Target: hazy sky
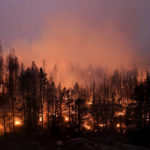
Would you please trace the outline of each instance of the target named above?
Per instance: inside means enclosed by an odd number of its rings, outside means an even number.
[[[19,56],[24,61],[28,63],[33,59],[40,63],[41,63],[44,58],[47,62],[52,64],[59,63],[63,64],[67,62],[75,62],[83,65],[92,63],[98,65],[106,65],[112,67],[122,65],[128,65],[132,63],[137,63],[142,62],[148,59],[150,52],[150,0],[0,0],[0,37],[4,46],[15,48]]]

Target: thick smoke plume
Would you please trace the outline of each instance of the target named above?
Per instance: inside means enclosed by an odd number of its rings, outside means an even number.
[[[101,66],[103,69],[114,70],[122,67],[127,68],[133,68],[135,65],[144,67],[147,63],[150,45],[148,41],[150,33],[150,21],[149,17],[150,11],[150,2],[137,0],[130,1],[130,0],[125,1],[121,0],[112,1],[102,0],[101,1],[97,0],[92,1],[88,0],[81,1],[79,0],[74,1],[65,0],[57,2],[51,1],[54,7],[52,11],[47,13],[42,21],[42,28],[40,28],[40,33],[38,37],[34,38],[30,41],[22,38],[21,37],[11,41],[11,46],[15,49],[17,54],[21,59],[24,62],[29,65],[33,59],[38,65],[42,65],[43,60],[46,60],[46,68],[48,72],[52,71],[56,79],[68,82],[67,84],[72,84],[76,80],[81,80],[88,74],[86,71],[89,65],[96,66]],[[43,4],[44,2],[37,1],[37,5]],[[68,80],[63,79],[65,75]],[[44,3],[48,3],[48,1]]]

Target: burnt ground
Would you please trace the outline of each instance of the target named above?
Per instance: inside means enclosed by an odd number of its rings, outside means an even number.
[[[9,135],[2,137],[1,136],[0,143],[0,150],[57,150],[57,140],[55,136],[51,135],[35,135],[37,134],[33,135],[27,135],[23,136],[25,135],[15,134],[11,134],[13,135]]]
[[[77,135],[73,136],[68,134],[56,134],[51,134],[47,133],[43,134],[29,134],[31,135],[20,134],[16,133],[15,135],[14,133],[1,137],[0,140],[0,150],[149,150],[149,148],[147,147],[137,146],[132,144],[126,143],[128,142],[124,140],[120,140],[118,139],[123,139],[122,137],[118,138],[110,137],[105,138],[101,135],[94,136],[92,135]]]

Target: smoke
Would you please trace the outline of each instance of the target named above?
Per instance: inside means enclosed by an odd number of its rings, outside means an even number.
[[[51,13],[47,13],[42,21],[42,25],[39,36],[31,41],[21,38],[17,38],[11,41],[11,45],[15,50],[20,59],[28,65],[31,64],[32,59],[41,67],[43,60],[46,60],[46,67],[48,71],[60,72],[54,75],[57,80],[61,80],[68,83],[66,84],[72,84],[73,81],[86,78],[87,69],[90,64],[93,66],[102,66],[102,68],[108,68],[110,71],[121,67],[130,68],[136,65],[138,66],[148,64],[145,60],[148,60],[149,49],[150,47],[148,39],[150,34],[150,21],[149,17],[150,11],[150,2],[148,1],[141,2],[140,0],[126,1],[120,0],[112,1],[96,0],[92,1],[88,0],[79,0],[73,1],[68,0],[64,0],[57,2],[52,2],[56,8]],[[64,75],[67,79],[65,81]]]

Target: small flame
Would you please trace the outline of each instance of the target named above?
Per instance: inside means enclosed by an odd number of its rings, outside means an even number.
[[[69,120],[69,118],[67,117],[65,117],[65,121],[68,122]]]
[[[120,124],[119,123],[115,126],[118,128],[120,128]]]
[[[42,122],[42,117],[40,115],[39,120],[39,122]]]
[[[87,102],[87,105],[92,105],[93,104],[91,100]]]
[[[89,125],[85,124],[84,123],[84,128],[88,130],[91,130],[91,127]]]
[[[17,118],[15,121],[15,126],[21,126],[22,124],[21,120]]]
[[[101,123],[100,122],[99,127],[104,127],[106,125]]]

